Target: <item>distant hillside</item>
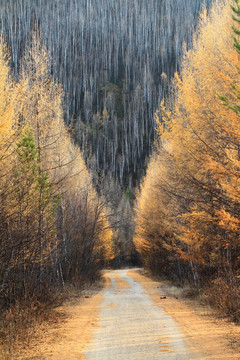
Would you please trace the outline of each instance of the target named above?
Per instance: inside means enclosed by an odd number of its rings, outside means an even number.
[[[146,159],[151,152],[155,129],[154,114],[162,99],[163,95],[167,95],[169,80],[177,69],[182,50],[183,43],[190,45],[192,32],[197,23],[199,12],[203,4],[209,5],[210,0],[60,0],[2,0],[0,7],[0,27],[11,49],[14,70],[17,75],[19,61],[30,33],[34,28],[40,31],[43,42],[49,50],[52,57],[52,74],[62,83],[65,93],[65,122],[73,127],[75,138],[83,150],[89,167],[97,173],[103,172],[130,189],[136,184],[144,172]]]

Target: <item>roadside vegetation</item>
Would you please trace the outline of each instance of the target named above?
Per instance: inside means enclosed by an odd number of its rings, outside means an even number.
[[[84,283],[94,281],[99,275],[99,270],[114,257],[113,234],[108,219],[108,210],[103,201],[97,194],[92,185],[91,177],[86,167],[78,146],[73,143],[71,136],[64,123],[62,104],[63,92],[61,87],[51,74],[51,62],[47,50],[42,46],[37,31],[32,36],[32,42],[26,49],[21,64],[21,71],[17,80],[12,75],[9,64],[10,60],[8,50],[2,39],[0,40],[0,217],[0,336],[3,349],[3,356],[10,357],[19,339],[24,342],[34,330],[32,324],[47,315],[47,309],[58,303],[58,296],[60,289],[64,292],[67,286],[82,287]]]
[[[181,64],[180,72],[175,75],[172,85],[172,96],[170,100],[162,102],[161,113],[156,113],[159,137],[155,152],[151,158],[136,204],[136,229],[134,243],[141,256],[144,266],[154,274],[160,274],[179,284],[191,284],[192,289],[210,304],[236,321],[240,320],[240,189],[240,129],[239,125],[240,113],[240,54],[239,36],[240,32],[240,1],[219,0],[214,3],[210,11],[204,10],[201,16],[198,31],[194,36],[192,49],[186,52]]]

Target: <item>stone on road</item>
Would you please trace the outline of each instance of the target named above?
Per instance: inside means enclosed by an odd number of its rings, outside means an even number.
[[[104,299],[100,314],[99,326],[95,330],[92,342],[84,349],[83,353],[86,360],[153,360],[157,359],[180,360],[187,360],[195,358],[187,348],[183,341],[180,330],[176,322],[162,309],[153,303],[140,284],[134,281],[131,277],[127,275],[128,270],[117,270],[112,271],[107,274],[111,281],[111,286],[103,292]]]

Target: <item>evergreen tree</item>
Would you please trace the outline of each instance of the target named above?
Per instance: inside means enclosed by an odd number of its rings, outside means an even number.
[[[47,172],[41,169],[39,154],[31,129],[27,128],[22,134],[16,145],[16,151],[15,170],[12,176],[12,192],[7,200],[12,210],[9,223],[9,232],[11,235],[11,245],[8,260],[12,266],[10,280],[12,276],[15,284],[12,290],[15,294],[29,296],[44,282],[48,281],[50,275],[45,271],[50,263],[50,258],[53,250],[56,246],[56,233],[54,224],[55,220],[55,211],[59,198],[54,196],[52,184],[50,183]]]
[[[236,7],[235,7],[232,5],[230,5],[234,13],[234,15],[232,15],[233,20],[237,23],[239,24],[240,22],[240,5],[239,0],[234,0],[236,4]],[[236,36],[234,36],[234,45],[238,53],[240,54],[240,44]],[[236,27],[233,24],[233,30],[236,35],[240,35],[240,30]]]

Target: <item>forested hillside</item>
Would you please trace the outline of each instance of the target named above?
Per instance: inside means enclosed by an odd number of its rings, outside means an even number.
[[[239,210],[239,179],[240,171],[239,152],[240,137],[239,127],[240,55],[239,33],[240,5],[238,0],[233,1],[216,1],[208,15],[205,11],[200,18],[199,31],[195,34],[192,49],[186,53],[182,61],[179,74],[175,75],[173,85],[171,101],[166,100],[161,107],[161,113],[156,115],[158,122],[159,142],[149,164],[146,177],[143,182],[136,206],[136,231],[134,241],[146,267],[154,273],[163,274],[169,278],[180,283],[189,282],[213,305],[236,320],[240,319],[239,312],[240,300],[239,281],[240,277]],[[231,11],[230,4],[236,5]]]
[[[192,33],[197,24],[199,12],[203,4],[210,4],[210,0],[92,0],[2,0],[0,8],[0,28],[10,48],[12,58],[11,62],[16,76],[20,70],[20,61],[26,43],[30,41],[30,32],[35,29],[40,31],[42,40],[52,57],[51,70],[52,75],[61,82],[65,94],[64,113],[66,124],[74,128],[74,137],[83,150],[89,167],[97,174],[103,172],[132,191],[144,172],[146,159],[151,152],[152,142],[155,136],[155,126],[154,113],[160,105],[163,96],[167,94],[169,81],[178,67],[183,44],[191,45]]]
[[[2,0],[0,8],[0,26],[3,37],[9,47],[11,58],[10,64],[17,79],[21,71],[21,61],[25,47],[31,45],[31,31],[38,33],[50,56],[49,68],[50,76],[60,81],[64,93],[63,114],[67,127],[71,130],[72,138],[82,151],[85,162],[90,170],[95,190],[104,197],[111,215],[111,224],[118,249],[117,264],[136,258],[132,242],[132,238],[134,229],[132,203],[135,196],[135,189],[145,172],[146,165],[156,133],[155,110],[159,108],[163,97],[168,97],[171,78],[178,68],[183,49],[191,46],[193,30],[197,27],[199,13],[203,5],[209,6],[212,0],[132,0],[55,0],[51,1],[43,0]]]

